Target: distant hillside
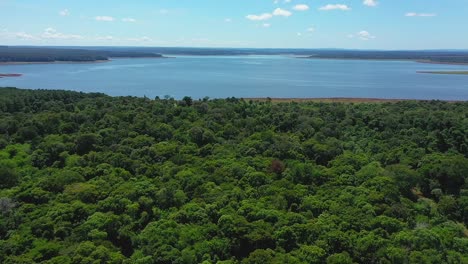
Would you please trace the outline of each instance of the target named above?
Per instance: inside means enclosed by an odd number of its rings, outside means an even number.
[[[0,46],[0,62],[56,62],[54,61],[65,62],[71,61],[78,62],[89,62],[107,60],[111,57],[156,57],[154,58],[162,57],[162,55],[151,52],[127,51],[117,51],[95,50],[64,48],[28,47],[16,47]]]

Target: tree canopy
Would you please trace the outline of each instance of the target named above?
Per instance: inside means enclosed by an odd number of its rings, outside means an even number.
[[[204,100],[121,97],[63,91],[21,90],[3,87],[0,91],[0,263],[338,263],[468,263],[468,102],[450,103],[440,101],[384,103],[280,103],[248,101],[236,98]]]

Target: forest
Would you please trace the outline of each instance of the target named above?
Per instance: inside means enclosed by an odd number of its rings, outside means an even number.
[[[343,59],[366,60],[409,60],[423,62],[450,64],[468,64],[468,50],[413,50],[409,51],[401,50],[390,51],[376,50],[357,50],[335,49],[273,49],[251,48],[200,48],[178,47],[65,47],[48,47],[0,46],[0,62],[43,62],[64,61],[87,62],[106,60],[113,57],[130,57],[134,58],[145,57],[164,57],[160,54],[174,55],[207,56],[237,56],[260,55],[276,55],[301,56],[298,58],[323,59]]]
[[[162,57],[162,55],[150,52],[126,51],[93,50],[82,48],[77,49],[69,48],[38,47],[0,46],[0,63],[17,62],[67,62],[71,61],[76,62],[84,62],[105,61],[112,57],[153,57],[157,58]]]
[[[0,264],[33,263],[63,264],[134,263],[209,263],[232,264],[269,263],[468,263],[468,102],[416,101],[381,103],[259,102],[235,98],[217,99],[192,99],[119,97],[64,91],[0,88]]]

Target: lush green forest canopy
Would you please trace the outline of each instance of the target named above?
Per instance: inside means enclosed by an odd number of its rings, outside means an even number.
[[[126,51],[93,50],[85,49],[59,48],[35,47],[16,47],[0,46],[0,62],[53,62],[57,61],[62,62],[66,61],[81,62],[90,62],[103,60],[107,60],[111,57],[163,57],[159,54],[150,52]]]
[[[441,101],[384,103],[287,103],[255,102],[238,99],[194,100],[188,97],[182,100],[121,97],[63,91],[21,90],[3,87],[0,91],[0,263],[323,263],[468,263],[468,140],[468,102],[449,103]]]

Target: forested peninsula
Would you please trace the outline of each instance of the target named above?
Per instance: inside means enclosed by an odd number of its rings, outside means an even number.
[[[36,47],[1,46],[0,47],[0,63],[41,63],[64,62],[91,62],[106,61],[113,57],[123,57],[138,58],[142,57],[161,58],[162,55],[152,52],[130,51],[119,51],[97,50],[93,50],[81,48],[80,49],[66,48]]]
[[[408,101],[385,103],[343,103],[254,101],[232,98],[194,100],[187,96],[183,100],[152,98],[120,97],[64,91],[28,90],[0,88],[0,264],[29,263],[225,263],[468,263],[468,102]]]

